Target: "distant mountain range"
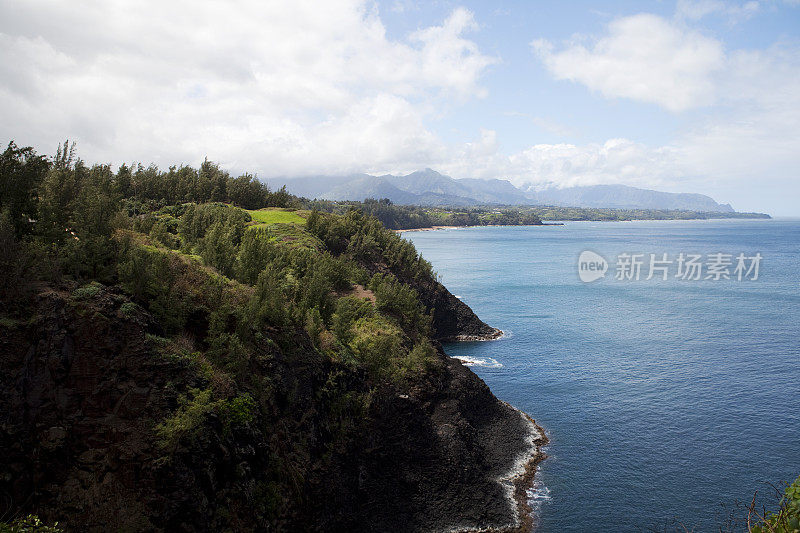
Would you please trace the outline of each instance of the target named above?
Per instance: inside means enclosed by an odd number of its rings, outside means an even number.
[[[461,206],[495,204],[510,205],[549,205],[571,207],[613,208],[628,209],[662,209],[713,212],[735,212],[729,204],[720,204],[708,196],[700,194],[663,192],[620,185],[605,185],[553,188],[537,191],[520,189],[506,180],[456,179],[440,174],[430,168],[402,176],[357,174],[345,176],[317,176],[284,180],[286,182],[271,181],[270,186],[286,184],[287,190],[291,193],[309,198],[333,200],[363,200],[367,198],[389,198],[394,204],[409,205],[440,205]]]

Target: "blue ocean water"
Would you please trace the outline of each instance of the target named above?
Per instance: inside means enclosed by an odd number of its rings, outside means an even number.
[[[765,482],[791,481],[800,474],[800,221],[760,220],[752,221],[570,222],[561,227],[490,227],[404,233],[441,276],[444,284],[475,310],[484,321],[508,333],[498,341],[449,344],[447,354],[481,363],[472,367],[497,396],[532,415],[549,435],[548,458],[539,467],[535,497],[539,532],[676,530],[677,521],[694,531],[716,530],[740,502],[749,501],[757,489],[762,496],[772,491]],[[670,278],[645,280],[648,264],[644,265],[640,281],[613,279],[619,253],[667,254],[672,261],[680,254],[727,254],[738,255],[754,256],[758,251],[762,257],[758,280],[676,280],[677,264],[668,273]],[[604,278],[588,284],[578,278],[577,256],[586,249],[602,255],[611,265]]]

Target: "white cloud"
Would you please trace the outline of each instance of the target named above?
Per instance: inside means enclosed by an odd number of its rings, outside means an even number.
[[[561,51],[548,41],[538,40],[531,42],[533,48],[555,78],[579,82],[607,97],[622,97],[658,104],[672,111],[680,111],[712,103],[716,98],[713,74],[724,65],[724,53],[721,43],[690,29],[676,25],[665,19],[651,14],[640,14],[616,19],[608,25],[607,34],[587,46],[578,42],[569,44]]]
[[[643,146],[628,152],[627,163],[617,166],[595,145],[541,149],[536,152],[552,166],[543,167],[537,162],[530,167],[532,176],[551,169],[558,183],[618,181],[624,176],[671,190],[687,189],[719,196],[719,190],[739,199],[739,207],[757,201],[778,206],[780,212],[797,212],[791,201],[775,198],[774,189],[796,187],[796,170],[800,162],[800,114],[800,49],[796,43],[780,43],[763,50],[724,50],[721,42],[701,35],[687,26],[684,19],[697,20],[715,11],[731,16],[758,9],[754,4],[734,5],[702,0],[698,2],[680,2],[676,19],[671,21],[654,15],[637,15],[618,19],[609,24],[606,34],[587,45],[571,42],[560,49],[546,41],[533,41],[534,49],[555,78],[574,80],[608,97],[620,97],[657,104],[675,113],[691,109],[703,111],[692,116],[683,114],[687,129],[666,146],[649,148]],[[762,179],[768,179],[772,188],[755,185]]]
[[[549,187],[561,187],[615,183],[646,187],[668,187],[676,180],[673,171],[676,160],[675,148],[669,147],[654,148],[626,139],[611,139],[603,143],[590,143],[585,145],[565,144],[536,144],[510,156],[502,155],[496,150],[497,144],[495,132],[483,130],[480,140],[467,144],[451,164],[443,166],[451,175],[484,178],[504,177],[519,187],[539,189]]]
[[[227,166],[256,171],[262,176],[318,172],[342,172],[435,158],[442,146],[425,127],[424,117],[450,102],[486,95],[478,79],[496,59],[483,54],[464,34],[477,28],[472,13],[458,8],[440,25],[420,29],[405,40],[390,40],[375,8],[365,1],[242,2],[233,7],[228,2],[100,2],[80,5],[44,0],[33,0],[22,3],[0,3],[0,137],[50,150],[65,136],[78,141],[80,153],[85,159],[118,162],[132,158],[163,165],[182,160],[193,164],[206,153]]]

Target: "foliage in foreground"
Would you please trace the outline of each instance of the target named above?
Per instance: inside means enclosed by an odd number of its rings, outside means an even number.
[[[9,523],[5,522],[0,522],[0,533],[63,533],[63,530],[59,528],[57,522],[52,526],[47,525],[40,520],[38,516],[31,514]]]
[[[780,501],[778,510],[771,512],[757,513],[752,506],[749,510],[748,525],[749,532],[754,533],[796,533],[800,532],[800,476],[795,481],[787,486]],[[758,521],[751,526],[750,520],[754,518]]]

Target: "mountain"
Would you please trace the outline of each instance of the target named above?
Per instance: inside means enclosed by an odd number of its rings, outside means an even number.
[[[288,192],[309,198],[344,201],[348,200],[359,201],[368,198],[389,198],[394,204],[431,206],[435,205],[464,206],[493,204],[512,205],[547,205],[573,207],[681,210],[709,212],[735,212],[729,204],[720,204],[710,197],[700,194],[663,192],[620,185],[605,185],[552,188],[537,191],[532,189],[524,190],[503,179],[455,179],[428,168],[405,175],[380,175],[356,174],[344,176],[315,176],[285,180]],[[285,183],[271,180],[270,186],[278,187]]]
[[[522,191],[506,180],[455,179],[430,169],[426,169],[402,176],[390,175],[374,176],[363,174],[336,177],[330,176],[316,176],[285,180],[287,190],[293,194],[310,198],[333,200],[362,200],[366,198],[389,198],[394,204],[415,205],[447,205],[462,206],[484,204],[532,204],[532,200]],[[269,183],[273,188],[284,183],[272,179]]]
[[[700,194],[686,193],[670,193],[638,188],[622,185],[597,185],[557,189],[553,188],[529,193],[537,204],[576,207],[632,209],[655,209],[684,210],[708,212],[735,212],[729,204],[720,204],[708,196]]]

